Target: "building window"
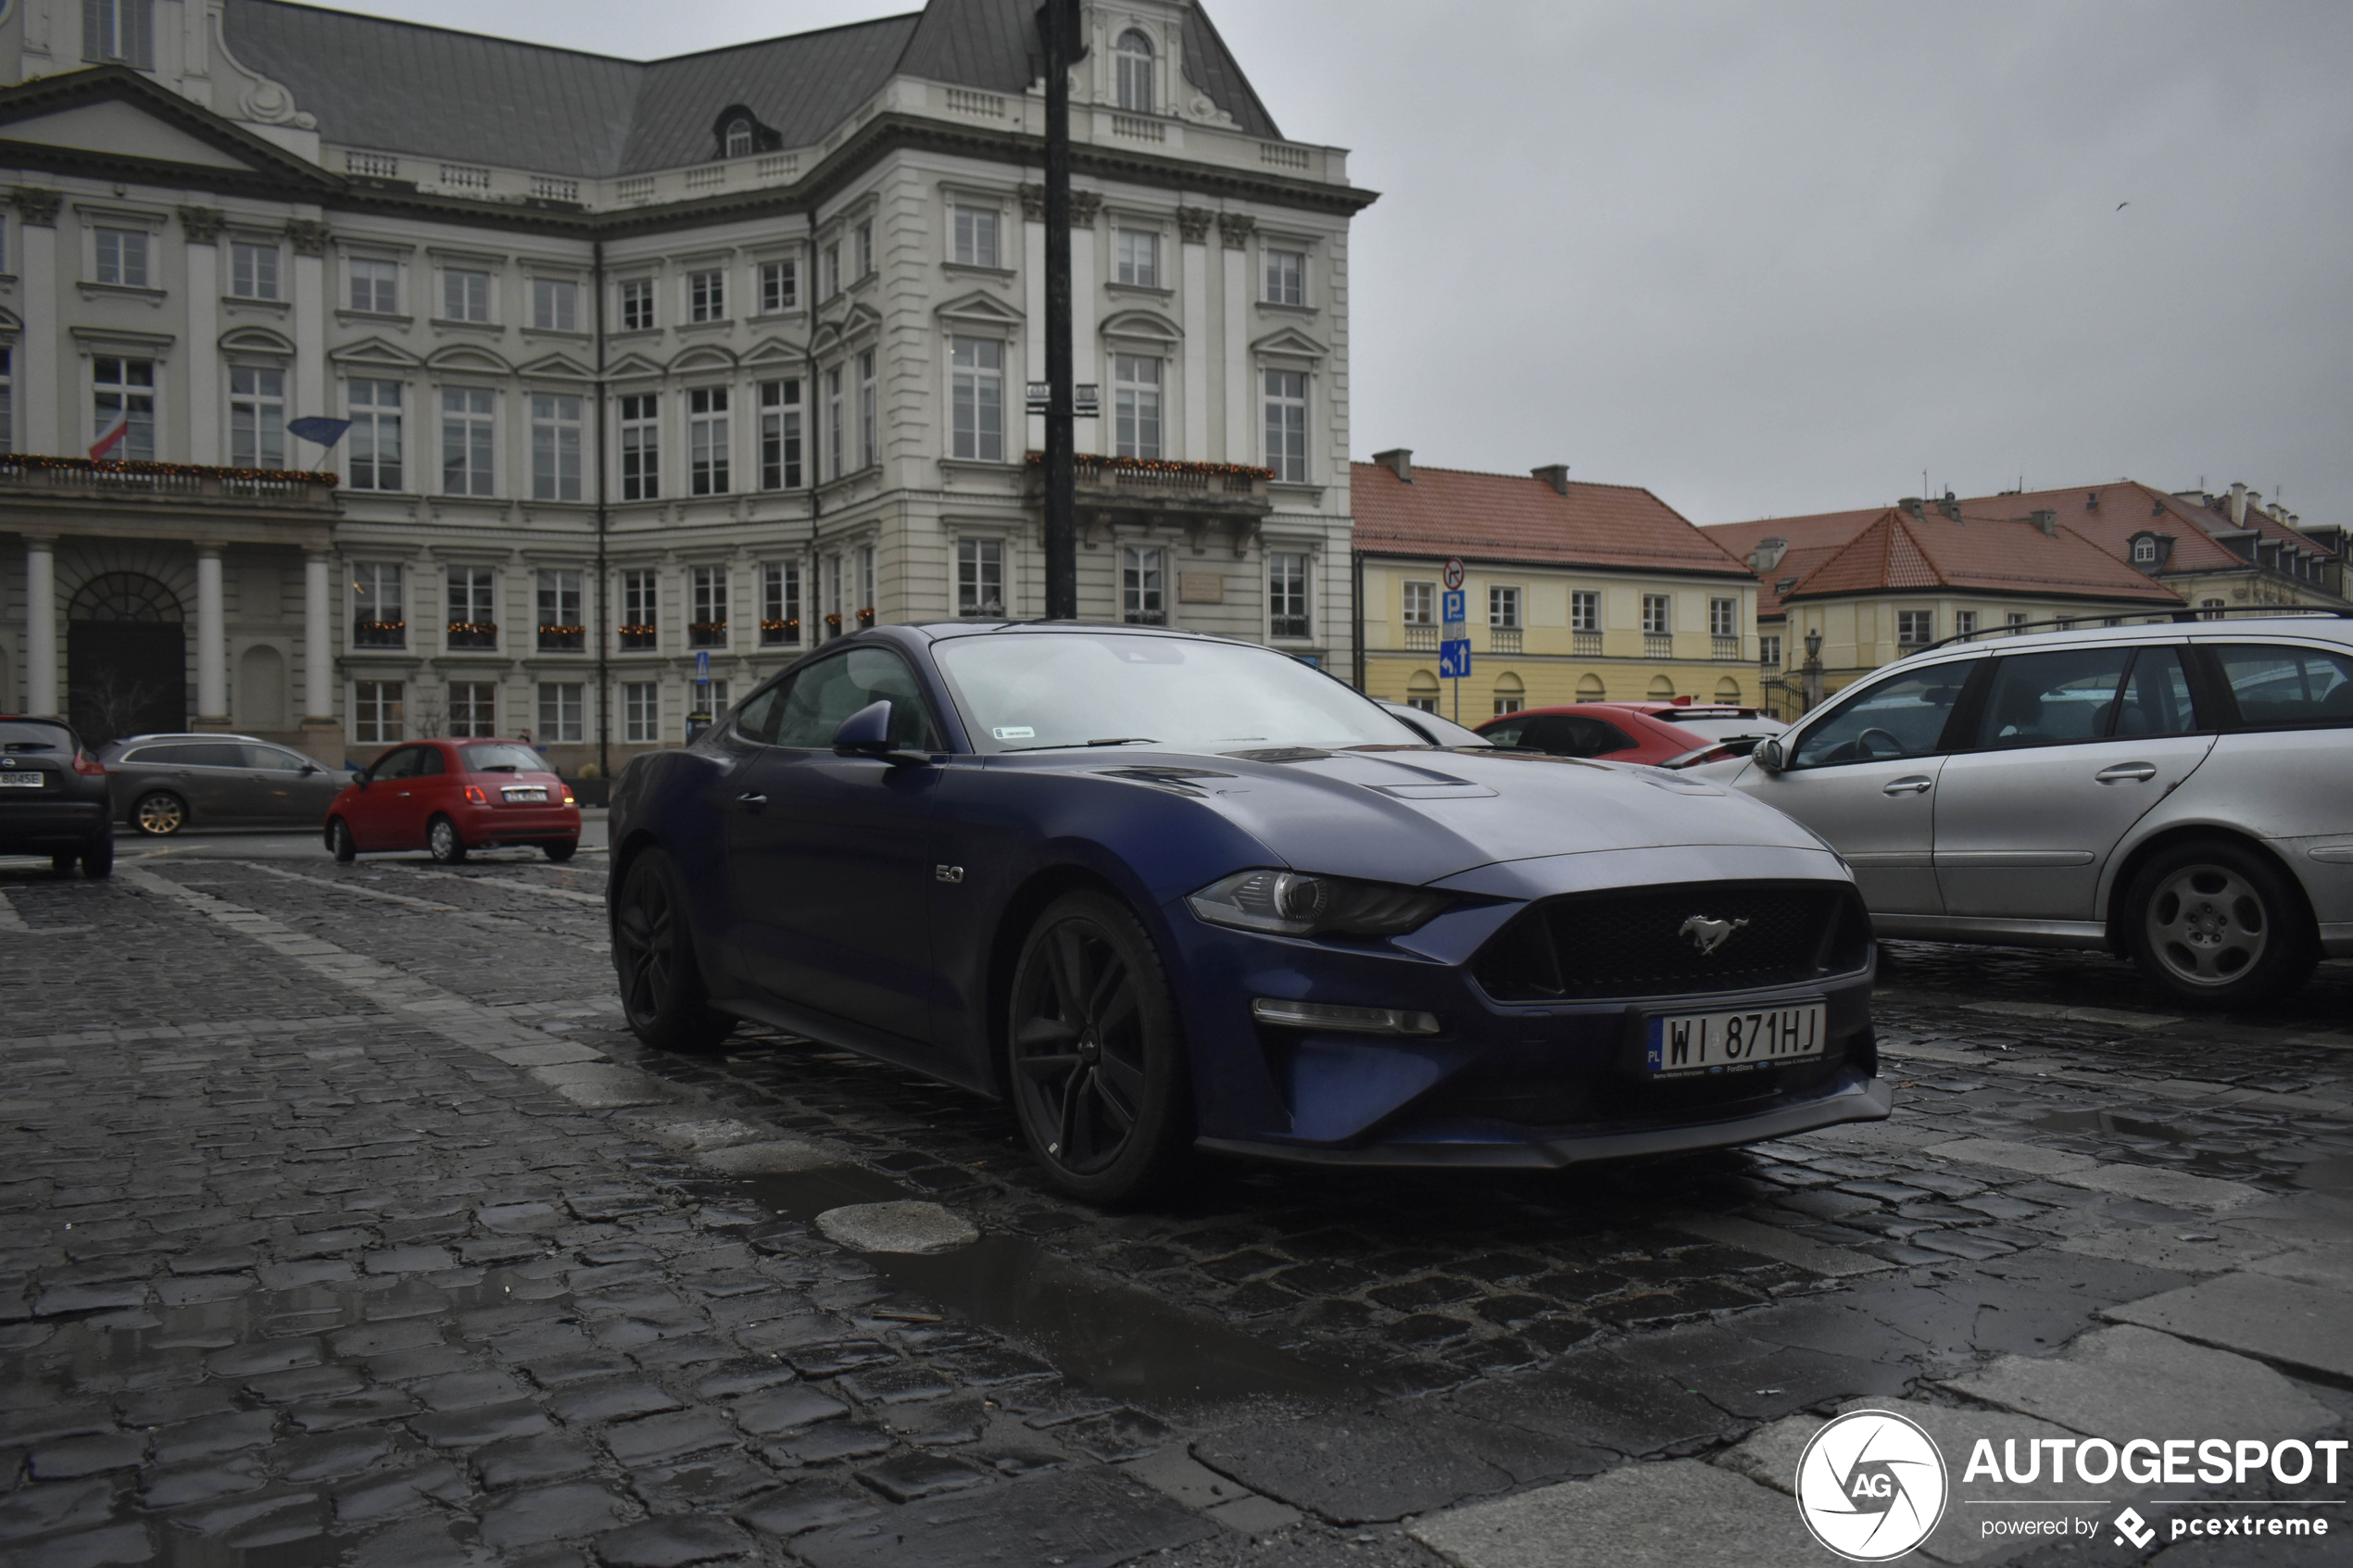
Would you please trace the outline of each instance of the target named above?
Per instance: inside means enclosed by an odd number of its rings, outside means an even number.
[[[687,275],[688,316],[689,322],[710,322],[724,320],[726,317],[725,292],[725,274],[724,270],[715,269],[693,271]]]
[[[842,609],[845,601],[842,556],[836,554],[824,558],[824,593],[826,608],[824,613],[825,635],[829,638],[841,635],[844,630]]]
[[[690,569],[691,613],[688,627],[688,642],[690,648],[724,648],[728,645],[729,596],[727,569],[723,566],[700,566]]]
[[[536,572],[537,650],[543,652],[585,652],[585,633],[583,612],[583,574],[575,569],[542,569]]]
[[[156,458],[154,361],[101,356],[93,358],[94,415],[97,444],[104,447],[98,456],[124,460],[151,461]],[[119,426],[122,433],[109,447],[104,443]]]
[[[798,308],[798,264],[796,259],[786,258],[761,262],[759,269],[760,289],[760,308],[762,314],[783,313]]]
[[[998,341],[958,336],[951,339],[952,457],[960,459],[990,462],[1003,461],[1003,345]]]
[[[1570,620],[1572,632],[1595,633],[1600,632],[1601,594],[1594,590],[1573,590],[1570,596]]]
[[[535,330],[571,332],[578,331],[578,284],[571,281],[535,278],[532,282],[533,307],[533,324]]]
[[[1159,546],[1123,546],[1122,551],[1122,607],[1125,621],[1131,623],[1162,625],[1165,621],[1164,583],[1164,549]]]
[[[1974,635],[1978,629],[1979,612],[1972,610],[1955,611],[1954,621],[1955,635],[1964,637]]]
[[[2218,597],[2207,597],[2200,601],[2201,619],[2208,621],[2220,621],[2225,619],[2226,601]],[[2011,619],[2012,624],[2022,624],[2024,617],[2019,615],[2012,615]]]
[[[1902,646],[1923,646],[1933,640],[1933,611],[1923,609],[1899,609],[1896,613],[1898,645]]]
[[[1711,597],[1709,608],[1709,621],[1711,636],[1719,638],[1738,635],[1738,600],[1730,597]]]
[[[1114,356],[1114,452],[1119,457],[1156,459],[1163,457],[1162,380],[1163,360],[1157,357],[1118,354]]]
[[[724,157],[730,158],[749,156],[754,150],[754,136],[751,123],[741,118],[729,121],[725,131]]]
[[[761,464],[760,486],[764,490],[797,489],[804,484],[801,384],[798,377],[759,383]]]
[[[840,267],[840,246],[838,240],[826,244],[821,254],[820,298],[829,298],[839,292],[841,286]]]
[[[726,494],[730,488],[729,388],[695,388],[688,391],[689,494],[699,495]]]
[[[1306,419],[1306,375],[1302,372],[1270,370],[1265,372],[1265,462],[1278,480],[1304,483],[1307,479]]]
[[[1514,630],[1521,627],[1521,589],[1516,586],[1491,585],[1489,589],[1489,623],[1491,630]]]
[[[453,738],[488,739],[497,736],[496,709],[496,684],[489,682],[451,682],[447,687],[448,730]]]
[[[1760,663],[1768,669],[1779,669],[1781,665],[1781,637],[1778,634],[1762,634],[1759,639]]]
[[[277,245],[232,241],[231,246],[231,295],[235,297],[274,301],[280,298],[279,279],[279,253]]]
[[[660,497],[659,458],[658,394],[625,395],[620,398],[620,471],[622,498],[625,500],[647,500]]]
[[[1304,553],[1275,552],[1268,555],[1268,596],[1270,634],[1277,638],[1306,639],[1312,635],[1308,598],[1308,558]]]
[[[442,394],[442,460],[444,495],[486,496],[493,495],[492,454],[494,394],[487,389],[445,388]]]
[[[1436,625],[1436,583],[1428,582],[1408,582],[1403,584],[1402,614],[1403,623],[1410,627],[1424,627]]]
[[[2021,632],[2028,622],[2028,615],[2023,612],[2007,612],[2005,624],[2007,631],[2012,634]],[[2222,601],[2209,599],[2208,604],[2218,606]]]
[[[1132,29],[1123,31],[1114,47],[1116,102],[1119,109],[1135,114],[1152,114],[1155,110],[1153,48],[1149,37],[1139,30]]]
[[[1003,596],[1003,546],[996,540],[964,539],[958,541],[958,613],[963,616],[1000,617],[1004,614]]]
[[[953,209],[953,238],[951,258],[956,264],[993,269],[1000,267],[999,236],[1000,214],[996,209],[958,205]]]
[[[398,263],[389,260],[354,257],[348,264],[349,307],[356,312],[390,315],[397,312]]]
[[[1152,288],[1160,287],[1160,234],[1155,232],[1122,228],[1117,234],[1116,281],[1120,283]]]
[[[858,358],[862,468],[872,468],[879,462],[877,413],[876,354],[870,349]]]
[[[2158,558],[2157,541],[2152,537],[2144,536],[2133,539],[2132,548],[2132,562],[2136,565],[2155,564]]]
[[[650,569],[628,569],[621,572],[622,623],[618,629],[621,652],[651,652],[658,647],[658,573]]]
[[[99,227],[95,232],[95,281],[102,284],[144,288],[149,286],[149,259],[150,235],[145,231]]]
[[[862,629],[875,624],[876,614],[876,548],[872,546],[861,546],[856,553],[857,577],[860,607],[858,616]]]
[[[585,735],[585,685],[579,683],[543,683],[538,684],[538,729],[535,738],[541,742],[580,743]]]
[[[657,742],[661,739],[660,718],[660,686],[656,682],[632,682],[623,684],[623,738],[626,743],[645,744]]]
[[[354,378],[347,384],[347,412],[351,420],[346,463],[346,483],[356,490],[398,491],[403,485],[402,412],[403,384],[397,382]]]
[[[801,567],[798,561],[765,564],[761,569],[761,615],[759,640],[763,646],[796,646],[801,642]]]
[[[488,567],[450,566],[447,572],[447,647],[451,651],[495,651],[497,634],[494,571]]]
[[[1492,706],[1494,715],[1501,716],[1520,711],[1524,704],[1524,697],[1516,696],[1506,696],[1499,695],[1494,696]]]
[[[620,286],[620,311],[622,331],[651,330],[655,325],[655,286],[652,279],[633,279],[623,282]]]
[[[404,738],[402,705],[403,684],[396,681],[362,681],[354,684],[354,741],[358,744],[382,744],[396,742]]]
[[[453,322],[487,323],[490,320],[491,276],[487,271],[445,268],[444,276],[443,319]]]
[[[531,398],[534,499],[576,501],[582,499],[582,399],[576,396],[534,394]]]
[[[232,367],[230,373],[230,465],[248,469],[283,469],[285,465],[284,371],[274,369]]]
[[[120,64],[139,69],[152,69],[155,63],[153,46],[153,0],[82,0],[82,58],[85,62]]]
[[[1642,630],[1647,635],[1670,635],[1673,630],[1671,595],[1645,594],[1642,597]]]
[[[355,647],[402,647],[406,646],[403,569],[396,563],[359,562],[353,566],[352,643]]]
[[[826,408],[825,411],[827,451],[826,478],[839,478],[844,472],[844,408],[843,369],[837,365],[826,371]]]
[[[1274,248],[1265,250],[1265,298],[1267,303],[1292,306],[1304,306],[1306,257],[1303,252]]]
[[[875,272],[875,257],[873,221],[869,220],[858,224],[853,231],[854,255],[857,269],[855,280],[862,280]]]

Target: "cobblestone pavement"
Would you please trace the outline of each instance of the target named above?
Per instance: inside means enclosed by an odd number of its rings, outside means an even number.
[[[1879,1011],[1897,1116],[1730,1153],[1561,1174],[1337,1173],[1211,1161],[1173,1205],[1108,1219],[1050,1195],[1031,1176],[1003,1113],[963,1094],[812,1044],[749,1032],[711,1060],[648,1053],[618,1027],[601,920],[602,864],[497,856],[455,871],[389,858],[344,868],[226,838],[137,859],[105,884],[0,869],[0,1005],[6,1020],[0,1125],[0,1563],[688,1563],[1501,1564],[1477,1506],[1585,1509],[1618,1484],[1752,1491],[1793,1526],[1780,1444],[1856,1398],[2092,1433],[2098,1416],[2050,1411],[2016,1370],[2122,1345],[2172,1380],[2171,1354],[2225,1357],[2324,1432],[2353,1413],[2344,1291],[2353,1281],[2353,966],[2338,964],[2260,1017],[2171,1017],[2113,960],[1891,945]],[[946,1206],[980,1239],[928,1256],[850,1250],[831,1210],[912,1198]],[[2207,1323],[2215,1289],[2275,1314],[2285,1291],[2333,1303],[2336,1330],[2295,1339]]]

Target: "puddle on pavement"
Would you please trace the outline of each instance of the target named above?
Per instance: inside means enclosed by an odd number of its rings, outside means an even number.
[[[1365,1390],[1344,1372],[1319,1367],[1130,1286],[1097,1276],[1022,1236],[985,1230],[977,1243],[938,1254],[856,1254],[885,1279],[941,1310],[999,1333],[1041,1355],[1067,1377],[1103,1396],[1167,1413],[1270,1397],[1328,1402],[1361,1396]],[[879,1173],[846,1164],[787,1175],[745,1178],[744,1189],[778,1216],[804,1223],[837,1206],[920,1198]]]
[[[2189,1144],[2207,1135],[2166,1123],[2107,1110],[2074,1110],[2053,1112],[2032,1119],[2027,1124],[2050,1131],[2086,1133],[2108,1135],[2160,1140],[2177,1144]]]

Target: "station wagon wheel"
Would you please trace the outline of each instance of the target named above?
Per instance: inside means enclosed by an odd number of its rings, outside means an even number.
[[[132,808],[132,823],[140,833],[153,836],[175,835],[186,823],[186,808],[178,797],[167,791],[153,791],[140,797]]]
[[[1054,1185],[1074,1196],[1102,1204],[1128,1202],[1145,1195],[1173,1173],[1191,1135],[1190,1091],[1180,1029],[1162,964],[1146,933],[1125,907],[1103,894],[1076,893],[1059,899],[1043,913],[1026,939],[1014,975],[1008,1034],[1011,1090],[1026,1139]]]
[[[647,849],[632,862],[614,912],[612,949],[626,1022],[641,1041],[659,1049],[696,1053],[717,1048],[734,1030],[736,1020],[709,1007],[701,973],[694,953],[692,929],[680,878],[668,856],[660,849]]]
[[[2285,878],[2261,856],[2236,845],[2216,840],[2182,844],[2161,853],[2140,871],[2127,897],[2128,936],[2143,971],[2179,998],[2209,1007],[2237,1005],[2283,994],[2299,985],[2317,960],[2317,941],[2309,912]]]

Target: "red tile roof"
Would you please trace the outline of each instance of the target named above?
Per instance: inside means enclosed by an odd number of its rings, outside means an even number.
[[[1645,488],[1571,482],[1565,496],[1541,478],[1414,466],[1410,483],[1383,463],[1352,463],[1352,504],[1356,548],[1365,552],[1440,558],[1455,555],[1480,559],[1747,576],[1746,565]]]
[[[1804,575],[1785,596],[1790,601],[1871,592],[1943,589],[1990,594],[2116,600],[2171,607],[2183,603],[2179,596],[2065,526],[2047,535],[2035,523],[2009,516],[2007,508],[1973,512],[1965,503],[1957,521],[1933,508],[1918,520],[1900,508],[1884,508],[1874,521]]]

